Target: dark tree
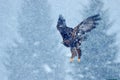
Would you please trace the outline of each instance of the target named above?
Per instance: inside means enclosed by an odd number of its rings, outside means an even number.
[[[17,41],[14,41],[15,46],[10,46],[7,51],[8,55],[8,59],[6,67],[10,73],[9,78],[7,79],[12,80],[63,80],[63,78],[65,77],[61,76],[63,72],[61,71],[63,71],[61,66],[63,61],[60,59],[62,55],[57,52],[56,53],[58,47],[56,46],[58,45],[57,40],[55,37],[56,35],[53,30],[51,17],[50,16],[50,7],[46,0],[24,0],[21,8],[21,12],[19,13],[18,20],[18,24],[20,24],[16,27],[18,28],[18,33],[21,37],[22,38],[21,42]]]
[[[100,0],[90,0],[88,6],[84,8],[83,17],[86,18],[89,16],[94,15],[99,13],[102,19],[99,23],[99,25],[92,31],[88,34],[86,34],[87,36],[87,40],[83,42],[81,47],[82,49],[82,54],[81,63],[77,64],[76,62],[75,66],[73,66],[74,73],[73,74],[73,78],[75,78],[75,80],[81,80],[79,79],[86,80],[97,80],[116,79],[120,79],[120,69],[119,71],[120,65],[114,62],[115,56],[117,53],[117,47],[114,45],[115,41],[115,34],[109,35],[105,32],[107,32],[109,28],[110,29],[113,24],[109,19],[109,15],[108,10],[103,10],[103,7],[104,3]]]

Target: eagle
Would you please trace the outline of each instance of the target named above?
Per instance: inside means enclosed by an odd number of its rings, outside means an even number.
[[[86,39],[86,35],[85,34],[96,28],[96,27],[99,23],[99,20],[101,20],[100,14],[96,14],[87,18],[81,22],[76,26],[73,28],[69,27],[66,25],[66,21],[62,15],[59,15],[58,22],[57,21],[57,26],[56,26],[58,31],[59,31],[62,37],[63,41],[64,42],[62,42],[64,46],[69,47],[71,51],[71,55],[72,54],[70,58],[70,62],[73,62],[74,58],[74,57],[78,55],[78,62],[80,62],[81,55],[82,55],[80,47],[81,43]]]

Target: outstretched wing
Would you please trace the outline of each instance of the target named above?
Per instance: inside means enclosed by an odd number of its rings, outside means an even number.
[[[101,19],[99,14],[96,14],[96,15],[88,17],[88,18],[83,21],[74,28],[74,32],[79,31],[77,30],[84,32],[82,33],[88,32],[95,28],[96,26],[97,24],[98,26],[98,21]]]

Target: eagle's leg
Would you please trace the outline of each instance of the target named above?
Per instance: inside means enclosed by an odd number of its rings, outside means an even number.
[[[78,42],[77,44],[77,48],[76,49],[78,56],[78,62],[80,62],[81,54],[82,56],[81,50],[79,46],[80,46]]]
[[[79,49],[77,49],[78,57],[78,62],[80,62],[81,54],[81,50]]]
[[[72,53],[70,60],[70,62],[73,62],[75,56],[77,56],[75,47],[71,48],[71,55]]]

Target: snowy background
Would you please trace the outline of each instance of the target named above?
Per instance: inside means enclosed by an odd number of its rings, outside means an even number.
[[[75,64],[70,64],[69,61],[70,52],[69,49],[65,48],[60,42],[62,41],[61,37],[56,29],[56,24],[58,17],[59,14],[63,14],[67,22],[67,26],[73,27],[81,21],[83,20],[83,14],[85,7],[86,6],[90,3],[89,0],[48,0],[48,3],[44,0],[14,0],[10,0],[4,1],[6,0],[0,0],[0,80],[76,80],[80,79],[87,80],[85,77],[86,71],[90,68],[82,66],[83,63],[77,64],[75,61]],[[112,20],[114,24],[112,26],[107,32],[109,35],[112,34],[116,33],[117,34],[115,38],[116,40],[115,45],[117,46],[118,50],[116,55],[115,56],[114,62],[120,63],[120,44],[120,26],[119,28],[120,22],[120,17],[119,19],[120,14],[120,10],[119,6],[120,2],[119,0],[100,0],[104,2],[104,9],[109,9],[109,18],[111,22]],[[42,20],[39,20],[38,17],[44,21],[49,18],[48,18],[50,15],[50,21],[52,22],[46,22],[46,24],[42,24]],[[120,66],[119,64],[118,71],[118,75],[113,76],[112,78],[120,78],[120,72],[119,70]],[[27,14],[29,18],[32,15],[36,15],[36,17],[33,17],[32,20],[28,18],[26,19]],[[29,25],[31,29],[29,30],[25,23],[32,23]],[[75,72],[78,68],[78,71],[83,68],[84,68],[81,73]],[[44,31],[48,31],[49,32],[47,33],[52,35],[47,35],[47,37],[43,37],[46,36],[46,35]],[[30,41],[30,37],[34,35],[33,40],[35,41]],[[91,75],[91,80],[98,80]],[[47,26],[50,28],[46,29],[48,27],[43,27],[39,28],[40,25]],[[42,44],[39,40],[47,42],[46,43],[46,44]],[[49,42],[46,41],[46,39],[41,40],[42,38],[46,38],[49,39]],[[44,14],[41,14],[38,12],[42,12],[41,8],[43,8],[43,12]],[[45,16],[44,13],[45,14],[49,16],[45,17],[40,18],[42,17],[39,16]],[[38,31],[32,26],[37,26]],[[33,43],[35,47],[28,45],[31,44]],[[22,59],[24,59],[25,58],[20,58],[26,55],[25,60]],[[101,69],[95,69],[94,67],[94,70],[98,70],[99,71]],[[22,63],[24,67],[20,66]],[[21,61],[19,61],[19,58],[20,59],[24,61]],[[29,36],[28,37],[29,32],[31,36]],[[42,48],[43,45],[45,45],[46,46]],[[13,53],[17,53],[19,55],[17,55]],[[26,54],[30,52],[30,55]],[[45,34],[41,36],[40,35],[40,34]],[[18,60],[15,58],[16,57],[18,57]],[[100,80],[106,80],[104,79],[100,78],[102,79]],[[54,53],[55,54],[50,54],[50,53]],[[41,55],[41,54],[45,54],[46,55]],[[37,1],[39,1],[38,5]],[[32,31],[36,30],[36,32]],[[41,22],[41,24],[38,23]],[[35,20],[36,22],[33,21]],[[38,33],[39,35],[36,34]],[[46,52],[49,51],[51,52]],[[25,64],[23,63],[26,62]],[[117,63],[116,66],[118,65]],[[113,74],[115,73],[110,73]]]

